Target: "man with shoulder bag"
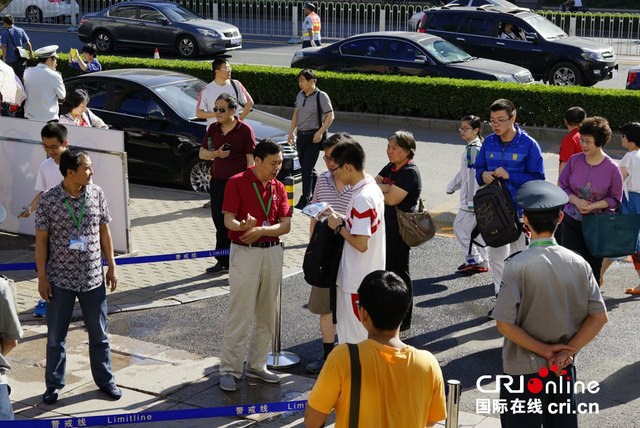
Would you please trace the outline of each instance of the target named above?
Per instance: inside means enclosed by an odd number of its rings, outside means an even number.
[[[28,57],[34,58],[34,53],[30,41],[25,31],[21,28],[14,26],[14,19],[12,15],[7,15],[3,17],[3,23],[4,29],[1,34],[2,46],[2,60],[10,66],[18,77],[22,80],[26,66]],[[28,50],[28,56],[23,46],[26,46]]]

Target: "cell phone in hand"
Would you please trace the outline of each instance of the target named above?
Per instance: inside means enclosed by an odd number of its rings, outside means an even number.
[[[231,145],[229,143],[225,143],[222,147],[223,151],[227,151],[231,150]]]

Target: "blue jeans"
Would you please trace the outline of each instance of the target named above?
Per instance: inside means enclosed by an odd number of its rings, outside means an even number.
[[[9,396],[9,388],[7,384],[0,384],[0,421],[14,420],[14,415],[11,402]]]
[[[45,380],[47,388],[62,388],[65,384],[66,352],[66,338],[72,315],[76,296],[80,303],[84,321],[89,337],[89,349],[90,365],[93,378],[98,387],[104,387],[114,382],[111,364],[110,346],[106,332],[107,320],[106,287],[103,282],[101,286],[86,292],[76,292],[60,288],[52,285],[52,296],[46,310],[46,320],[48,329]]]

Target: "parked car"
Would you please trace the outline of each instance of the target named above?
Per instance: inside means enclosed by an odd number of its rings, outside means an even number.
[[[508,9],[497,7],[476,8],[467,7],[437,8],[427,10],[418,31],[436,35],[457,45],[472,55],[504,61],[527,68],[536,80],[542,80],[555,85],[578,85],[591,86],[600,81],[610,79],[617,73],[616,54],[612,48],[588,39],[567,35],[563,30],[545,18],[527,9]],[[501,28],[509,23],[517,39],[500,38]]]
[[[518,6],[512,3],[505,0],[453,0],[444,5],[445,7],[454,8],[452,7],[470,6],[474,6],[476,7],[489,5],[490,6],[498,6],[508,8],[518,8]],[[408,22],[408,28],[412,30],[417,30],[421,21],[424,16],[424,11],[420,11],[413,14],[410,18]]]
[[[628,72],[627,78],[626,89],[636,90],[640,90],[640,66],[636,66],[631,68]]]
[[[30,23],[39,23],[48,18],[59,18],[63,19],[71,16],[71,2],[76,0],[62,0],[58,1],[46,0],[11,0],[1,11],[3,16],[9,14],[13,15],[16,18],[23,18]],[[75,6],[75,12],[78,13],[79,7],[76,1]]]
[[[82,42],[94,42],[101,53],[112,51],[115,47],[140,48],[155,48],[177,52],[183,58],[193,58],[200,54],[215,54],[241,48],[242,44],[242,37],[237,27],[220,21],[205,19],[176,3],[151,0],[153,1],[129,1],[116,4],[96,13],[84,15],[77,33]]]
[[[125,147],[128,159],[128,172],[130,177],[179,184],[197,191],[208,192],[208,163],[197,156],[206,131],[206,120],[195,118],[197,99],[206,82],[189,75],[160,69],[117,69],[75,76],[64,80],[68,91],[77,88],[85,89],[90,95],[89,108],[113,129],[124,131]],[[253,129],[257,140],[270,138],[283,146],[284,163],[278,178],[282,180],[287,175],[296,176],[301,172],[295,148],[286,144],[291,122],[282,118],[254,109],[245,120]]]
[[[290,67],[347,72],[355,72],[385,74],[396,74],[433,77],[442,77],[510,82],[531,83],[533,79],[530,72],[524,68],[501,62],[473,57],[454,45],[436,36],[412,32],[375,32],[353,36],[328,46],[319,48],[308,48],[295,52]]]

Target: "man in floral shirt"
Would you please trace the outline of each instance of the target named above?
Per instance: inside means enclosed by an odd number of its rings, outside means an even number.
[[[48,330],[45,379],[47,388],[42,399],[47,404],[54,404],[65,383],[66,352],[65,344],[76,296],[79,300],[89,338],[89,353],[93,378],[99,389],[112,399],[119,399],[122,393],[115,383],[112,371],[109,340],[106,334],[106,290],[101,261],[101,249],[107,261],[106,285],[114,291],[117,284],[116,269],[111,236],[108,224],[111,219],[104,194],[101,188],[90,182],[93,174],[91,161],[87,152],[67,149],[60,157],[60,170],[64,178],[63,182],[47,191],[41,197],[36,212],[36,243],[35,254],[38,276],[38,287],[41,298],[47,302],[46,318]]]

